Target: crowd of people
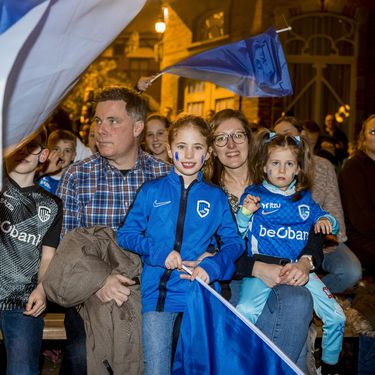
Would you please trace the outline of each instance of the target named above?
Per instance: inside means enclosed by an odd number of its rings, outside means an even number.
[[[243,112],[226,108],[210,116],[209,122],[200,116],[180,114],[174,121],[160,114],[147,115],[147,106],[141,94],[126,88],[108,88],[98,94],[91,125],[83,144],[57,116],[50,127],[48,139],[44,129],[6,160],[6,178],[0,198],[1,210],[1,245],[6,249],[0,268],[0,325],[6,350],[8,375],[37,374],[43,327],[42,315],[48,299],[64,306],[67,337],[60,374],[100,374],[118,372],[137,374],[170,374],[188,289],[196,277],[221,287],[222,294],[260,329],[303,371],[307,372],[306,343],[313,312],[323,320],[322,357],[322,374],[336,373],[342,345],[345,315],[331,294],[352,288],[362,277],[362,270],[372,277],[375,273],[375,203],[373,191],[375,184],[375,114],[363,123],[358,142],[358,150],[352,157],[347,154],[348,143],[345,134],[333,124],[334,118],[327,116],[325,133],[312,121],[301,122],[292,116],[283,116],[267,129],[252,129]],[[121,346],[97,345],[92,341],[101,337],[101,319],[95,305],[112,310],[124,307],[118,314],[128,317],[121,329],[113,334],[119,340],[124,336]],[[129,273],[117,260],[128,253]],[[182,272],[183,265],[191,269],[192,275]],[[66,279],[73,273],[76,286]],[[86,276],[80,278],[76,267]]]

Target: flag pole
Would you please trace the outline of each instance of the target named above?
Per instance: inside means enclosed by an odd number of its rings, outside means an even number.
[[[276,34],[277,32],[278,34],[283,32],[292,30],[292,27],[290,26],[287,27],[282,29],[276,30]]]
[[[275,352],[286,362],[297,375],[305,375],[287,355],[283,352],[257,327],[252,323],[240,312],[230,303],[225,299],[215,290],[201,279],[198,276],[194,279],[197,281],[212,294],[217,298],[232,312],[256,334]],[[183,270],[190,275],[192,275],[192,271],[184,265],[181,266]]]

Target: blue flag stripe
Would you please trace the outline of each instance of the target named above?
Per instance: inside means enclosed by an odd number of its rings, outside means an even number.
[[[34,7],[47,0],[5,0],[1,1],[0,14],[0,35],[7,30],[12,26]]]
[[[207,284],[202,281],[201,279],[197,278],[198,282],[206,289],[211,293],[222,303],[233,313],[255,333],[260,338],[275,352],[286,362],[288,363],[290,367],[294,368],[297,373],[304,374],[301,371],[290,358],[286,356],[284,352],[283,352],[260,330],[252,323],[240,312],[230,303],[224,298],[220,294]]]
[[[292,361],[261,332],[229,303],[210,287],[199,280],[192,286],[181,326],[180,336],[175,356],[173,375],[199,375],[204,374],[227,375],[237,375],[254,373],[263,375],[280,374],[303,374]]]

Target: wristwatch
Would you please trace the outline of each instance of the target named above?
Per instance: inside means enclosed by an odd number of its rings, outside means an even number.
[[[310,272],[315,270],[316,266],[316,262],[314,257],[311,255],[303,255],[299,258],[301,259],[304,258],[309,260],[310,266]]]

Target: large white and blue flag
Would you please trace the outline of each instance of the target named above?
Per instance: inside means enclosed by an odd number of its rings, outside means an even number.
[[[247,374],[268,375],[287,375],[296,374],[303,375],[302,371],[273,343],[255,326],[249,321],[211,287],[199,280],[192,285],[182,320],[180,334],[174,359],[173,375],[200,375],[204,374],[227,375],[243,375]]]
[[[225,88],[241,96],[250,97],[279,97],[291,95],[293,92],[287,64],[277,32],[273,27],[265,32],[256,36],[208,50],[188,58],[162,70],[160,74],[167,73],[203,81],[209,81]]]
[[[73,86],[80,75],[87,67],[121,32],[142,8],[146,0],[0,0],[0,135],[4,149],[6,150],[17,144],[38,129]]]

